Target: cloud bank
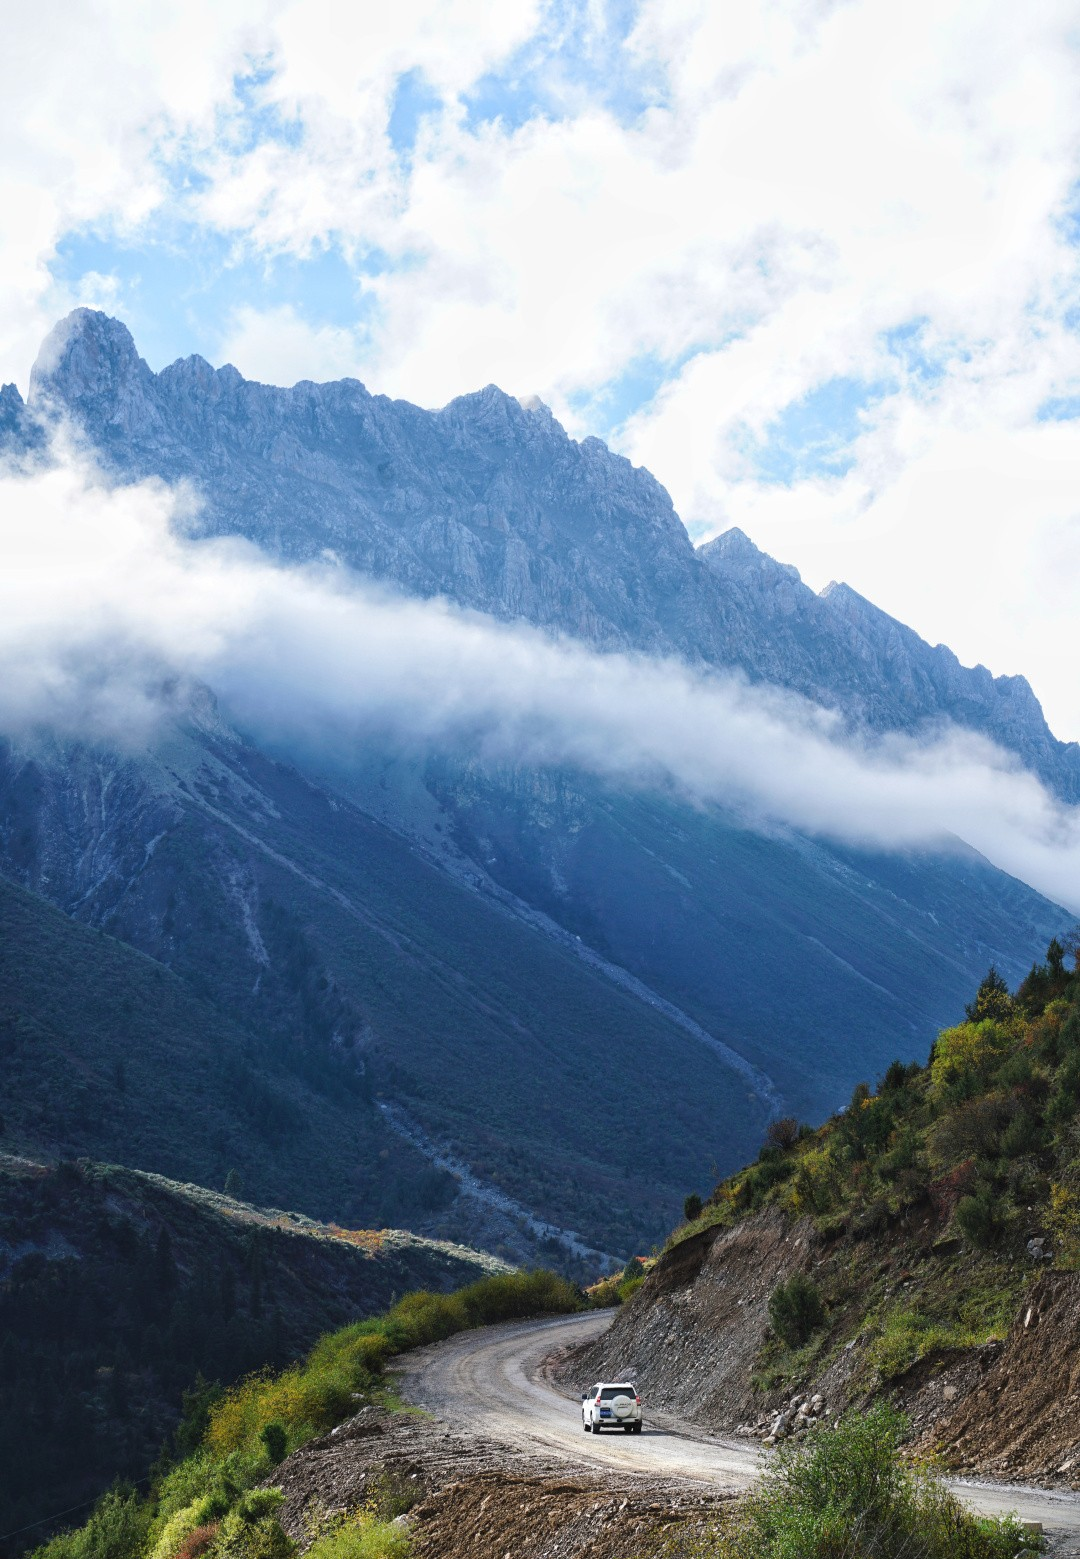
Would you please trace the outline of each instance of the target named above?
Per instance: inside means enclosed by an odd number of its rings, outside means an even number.
[[[316,746],[340,761],[374,743],[470,752],[493,762],[577,768],[611,782],[667,790],[701,804],[722,803],[766,822],[856,844],[905,849],[964,841],[1053,898],[1080,909],[1080,812],[1061,807],[1015,761],[983,741],[954,729],[924,743],[899,736],[867,744],[846,739],[835,716],[788,695],[669,661],[606,653],[429,601],[394,596],[329,562],[315,568],[280,567],[243,542],[193,538],[189,500],[157,483],[112,487],[86,462],[70,456],[45,471],[0,473],[0,730],[16,738],[40,730],[130,746],[150,741],[173,708],[168,691],[177,678],[203,680],[217,692],[230,718],[257,737],[298,749]]]

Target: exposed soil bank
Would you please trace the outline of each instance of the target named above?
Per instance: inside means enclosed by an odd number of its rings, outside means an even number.
[[[489,1559],[510,1552],[538,1559],[623,1559],[629,1548],[645,1556],[677,1527],[702,1527],[732,1496],[641,1475],[570,1470],[563,1461],[470,1434],[457,1434],[436,1420],[417,1414],[390,1414],[368,1409],[330,1434],[296,1452],[279,1468],[273,1481],[284,1489],[283,1525],[302,1544],[313,1512],[351,1510],[387,1495],[411,1506],[406,1519],[413,1536],[413,1559]]]

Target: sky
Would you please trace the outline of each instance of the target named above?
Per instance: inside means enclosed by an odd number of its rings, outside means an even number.
[[[153,368],[194,351],[272,383],[355,374],[373,389],[431,406],[492,381],[516,395],[539,394],[574,435],[597,434],[660,478],[696,540],[736,525],[819,588],[838,577],[967,662],[1028,675],[1059,736],[1080,739],[1080,684],[1071,667],[1080,546],[1080,19],[1074,0],[990,0],[562,0],[182,0],[41,0],[6,17],[0,92],[0,377],[25,387],[39,341],[58,316],[85,302],[124,318]]]

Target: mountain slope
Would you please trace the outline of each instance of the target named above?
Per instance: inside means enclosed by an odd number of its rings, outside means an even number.
[[[783,829],[769,833],[720,808],[693,808],[650,795],[629,796],[582,780],[529,795],[531,775],[485,784],[482,775],[448,776],[445,766],[432,782],[468,860],[483,862],[487,878],[546,915],[730,1044],[773,1079],[784,1109],[813,1120],[831,1112],[851,1089],[853,1056],[866,1073],[883,1069],[896,1054],[923,1055],[937,1029],[957,1015],[964,995],[992,962],[1017,981],[1035,953],[1063,925],[1063,914],[971,852],[890,856],[807,840]]]
[[[357,1139],[310,1202],[305,1180],[275,1182],[274,1200],[364,1221],[406,1222],[525,1257],[553,1237],[569,1261],[586,1247],[622,1255],[657,1238],[687,1190],[752,1153],[771,1113],[819,1116],[837,1105],[860,1072],[921,1053],[991,960],[1014,978],[1066,919],[1061,911],[967,851],[892,857],[836,848],[713,809],[607,788],[579,774],[491,767],[459,752],[407,757],[372,747],[343,773],[304,776],[231,731],[204,690],[184,688],[156,749],[138,758],[48,741],[0,748],[0,869],[85,923],[103,927],[170,969],[243,1036],[249,1072],[284,1079],[329,1102]],[[669,652],[742,670],[840,705],[851,723],[909,730],[950,715],[1012,744],[1067,793],[1074,752],[1053,742],[1026,683],[967,671],[841,588],[818,597],[734,532],[696,554],[663,489],[592,439],[578,445],[542,410],[529,410],[492,388],[433,413],[370,395],[355,382],[274,391],[193,358],[152,375],[123,325],[83,309],[53,332],[34,370],[30,408],[5,391],[8,446],[24,445],[49,409],[68,412],[116,475],[189,480],[202,492],[208,530],[243,535],[287,559],[335,554],[414,593],[443,592],[473,607],[573,632],[592,643]]]
[[[257,1075],[289,1077],[352,1138],[350,1146],[286,1120],[278,1177],[259,1194],[318,1214],[399,1222],[489,1242],[526,1257],[536,1246],[516,1215],[493,1211],[417,1156],[448,1140],[484,1183],[560,1229],[576,1229],[594,1250],[624,1253],[661,1233],[667,1213],[720,1154],[751,1148],[767,1121],[768,1102],[748,1096],[747,1069],[565,947],[437,869],[397,835],[347,803],[244,745],[204,709],[143,758],[118,757],[81,748],[8,748],[0,753],[0,845],[4,869],[81,920],[105,927],[170,968],[249,1037],[244,1059]],[[81,976],[62,969],[51,952],[52,977],[12,1000],[50,1002],[48,1021]],[[78,1140],[67,1148],[200,1178],[190,1167],[126,1155],[111,1136],[107,1142]],[[141,1124],[130,1120],[133,1148],[156,1130],[151,1076]],[[635,1124],[617,1146],[592,1128],[606,1118]],[[46,1059],[27,1053],[25,1087],[32,1092]],[[303,1154],[308,1167],[286,1196],[291,1154]],[[384,1100],[404,1110],[418,1131],[376,1107]],[[26,973],[13,948],[8,977],[17,985]]]
[[[285,1201],[289,1193],[308,1211],[347,1214],[371,1207],[380,1147],[377,1113],[357,1089],[344,1099],[313,1089],[273,1057],[255,1049],[250,1032],[204,1000],[167,968],[100,931],[79,924],[6,878],[0,876],[0,1042],[4,1082],[1,1106],[5,1145],[19,1153],[110,1158],[177,1177],[221,1185],[231,1169],[259,1199]]]
[[[789,1406],[819,1397],[834,1412],[884,1390],[911,1416],[924,1448],[939,1451],[951,1465],[1013,1478],[1077,1482],[1075,1357],[1080,1338],[1080,970],[1070,969],[1056,940],[1013,995],[995,973],[983,980],[962,1022],[940,1033],[927,1066],[892,1064],[875,1088],[857,1086],[847,1109],[815,1131],[780,1122],[755,1162],[721,1183],[693,1221],[680,1227],[606,1335],[574,1363],[579,1379],[627,1371],[664,1407],[729,1431],[748,1421],[762,1436],[806,1429]]]

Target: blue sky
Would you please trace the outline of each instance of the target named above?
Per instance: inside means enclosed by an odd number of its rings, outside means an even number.
[[[180,11],[67,0],[61,28],[47,6],[15,17],[0,71],[0,179],[8,220],[0,245],[0,377],[25,385],[36,344],[56,316],[83,302],[122,316],[153,368],[193,351],[273,383],[354,374],[374,389],[434,406],[488,382],[545,399],[574,436],[598,433],[664,481],[695,538],[736,524],[818,587],[840,576],[924,633],[999,671],[1027,670],[1061,730],[1080,736],[1080,700],[1062,671],[1061,644],[1077,608],[1069,580],[1080,575],[1080,202],[1080,99],[1074,5],[1053,0],[1023,13],[967,0],[915,0],[903,10],[872,0],[558,0],[403,0],[392,10],[334,0],[195,0]]]

